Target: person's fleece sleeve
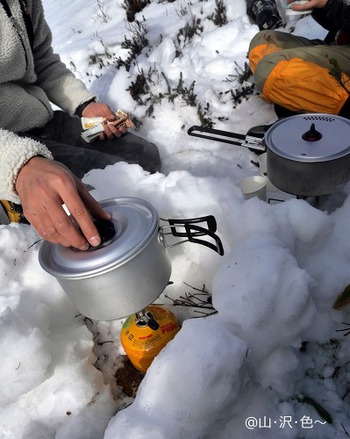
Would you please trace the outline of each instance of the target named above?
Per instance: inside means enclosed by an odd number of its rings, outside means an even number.
[[[21,137],[11,132],[1,129],[0,130],[0,141],[1,145],[0,152],[0,199],[3,199],[11,201],[15,203],[20,203],[19,197],[15,190],[15,183],[19,172],[24,165],[32,158],[39,155],[51,159],[53,158],[51,153],[44,145],[37,141],[30,138]]]

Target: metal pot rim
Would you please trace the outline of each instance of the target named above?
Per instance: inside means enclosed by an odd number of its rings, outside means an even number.
[[[43,241],[39,250],[39,261],[43,269],[55,277],[70,279],[79,279],[91,277],[108,272],[121,266],[137,256],[152,240],[155,234],[158,234],[159,224],[159,215],[155,208],[145,200],[134,197],[109,198],[100,202],[101,206],[112,215],[112,221],[116,230],[116,234],[111,241],[99,248],[82,251]]]

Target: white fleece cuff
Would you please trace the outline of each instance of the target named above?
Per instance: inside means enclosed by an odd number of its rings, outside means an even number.
[[[40,155],[49,159],[53,159],[53,156],[46,146],[35,140],[25,137],[21,137],[11,132],[0,129],[0,199],[3,199],[11,201],[15,203],[20,203],[19,197],[15,190],[15,184],[18,174],[21,169],[32,157]]]

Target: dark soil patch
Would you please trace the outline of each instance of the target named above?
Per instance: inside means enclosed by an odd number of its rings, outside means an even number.
[[[122,387],[122,391],[129,397],[135,397],[138,389],[139,385],[144,377],[145,374],[137,370],[132,364],[127,356],[123,356],[123,366],[117,370],[115,376],[117,385]]]

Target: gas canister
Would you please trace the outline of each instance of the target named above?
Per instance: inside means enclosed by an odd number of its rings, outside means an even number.
[[[134,367],[142,372],[146,372],[148,368],[151,364],[154,358],[163,348],[176,334],[180,329],[179,323],[175,315],[165,307],[157,305],[151,305],[141,311],[129,316],[123,325],[120,336],[121,343],[126,353]]]

